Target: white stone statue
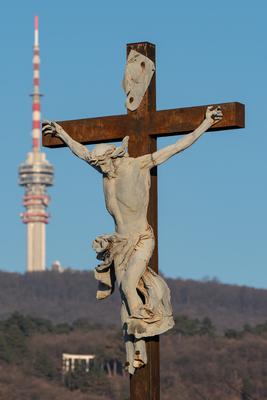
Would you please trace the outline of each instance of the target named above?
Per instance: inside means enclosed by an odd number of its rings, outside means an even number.
[[[93,247],[97,253],[97,258],[102,262],[95,268],[95,276],[99,283],[97,294],[97,299],[104,299],[113,292],[115,280],[117,280],[122,302],[121,317],[127,356],[126,367],[132,375],[136,369],[147,363],[146,347],[144,338],[160,334],[173,327],[173,320],[169,288],[163,279],[148,267],[155,243],[153,232],[147,221],[147,212],[149,200],[150,179],[150,169],[166,161],[172,156],[184,150],[194,143],[203,133],[222,118],[221,108],[209,106],[207,110],[205,119],[197,129],[175,143],[153,153],[134,158],[130,157],[127,151],[128,137],[124,138],[121,147],[110,144],[99,144],[91,151],[83,145],[75,141],[65,132],[61,126],[54,122],[44,121],[43,130],[45,135],[50,134],[59,138],[69,147],[74,154],[89,164],[102,174],[106,206],[115,223],[115,232],[97,237],[93,243]]]

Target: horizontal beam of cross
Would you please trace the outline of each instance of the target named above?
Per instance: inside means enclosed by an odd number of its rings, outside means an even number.
[[[147,118],[137,118],[135,113],[129,114],[64,121],[57,121],[68,133],[73,139],[83,144],[94,144],[102,142],[109,142],[118,141],[127,135],[131,136],[143,129],[147,135],[154,137],[160,137],[190,133],[204,120],[207,105],[202,106],[190,107],[166,110],[154,111],[150,112]],[[223,118],[220,122],[212,127],[209,131],[216,131],[220,130],[242,128],[245,126],[244,115],[244,104],[237,102],[219,104],[222,106]],[[46,136],[42,138],[44,147],[61,147],[65,146],[61,140],[50,136]]]

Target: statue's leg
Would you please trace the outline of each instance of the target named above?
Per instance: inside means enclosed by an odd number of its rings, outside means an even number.
[[[121,312],[121,317],[123,325],[123,334],[126,350],[126,361],[125,368],[130,374],[134,374],[135,368],[139,368],[147,363],[147,357],[145,339],[136,339],[133,334],[129,335],[127,332],[127,323],[125,322],[128,318],[128,313],[124,303],[123,302]]]
[[[132,316],[142,318],[139,312],[143,308],[143,303],[141,298],[137,292],[137,287],[140,279],[145,271],[153,252],[154,244],[154,239],[152,238],[139,241],[133,252],[132,256],[131,256],[122,279],[121,284],[121,289],[125,297],[129,311],[131,317]]]
[[[134,374],[135,370],[134,364],[135,346],[135,340],[134,335],[129,335],[127,332],[127,324],[126,322],[128,318],[128,313],[124,303],[122,303],[121,314],[121,318],[123,326],[123,336],[125,344],[126,350],[126,359],[125,368],[130,374]]]
[[[125,370],[129,372],[130,374],[134,374],[135,370],[134,361],[134,356],[135,352],[134,345],[134,336],[132,335],[128,335],[126,331],[125,332],[124,339],[126,350],[126,359]]]

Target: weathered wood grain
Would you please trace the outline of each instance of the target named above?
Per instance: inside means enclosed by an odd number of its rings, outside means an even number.
[[[67,132],[74,140],[84,144],[94,144],[102,142],[112,142],[120,140],[125,136],[146,135],[158,137],[183,134],[191,132],[203,121],[207,105],[166,110],[155,111],[154,107],[145,114],[142,112],[145,105],[141,104],[137,112],[131,112],[130,114],[84,119],[64,121],[57,121]],[[244,128],[245,124],[245,109],[242,103],[235,102],[220,104],[223,112],[223,119],[217,124],[212,127],[209,131],[218,131],[222,130]],[[50,136],[43,136],[43,145],[46,147],[61,147],[65,146],[60,139],[54,138]]]

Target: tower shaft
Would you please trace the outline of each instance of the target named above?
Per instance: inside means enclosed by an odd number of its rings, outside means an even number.
[[[44,271],[46,266],[46,225],[49,219],[49,215],[47,209],[50,199],[47,193],[47,187],[53,185],[53,167],[46,159],[45,153],[40,151],[41,124],[40,89],[40,78],[39,74],[40,66],[39,43],[38,17],[35,17],[34,32],[33,78],[32,111],[32,151],[28,153],[26,161],[19,166],[19,184],[25,187],[24,203],[25,212],[21,214],[22,220],[27,226],[27,272],[40,271]]]

